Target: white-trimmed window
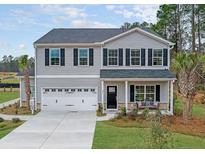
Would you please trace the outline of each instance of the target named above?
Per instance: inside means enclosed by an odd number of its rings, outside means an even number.
[[[135,97],[136,101],[140,102],[147,101],[154,102],[155,98],[155,86],[153,85],[139,85],[135,86]]]
[[[51,48],[49,49],[50,53],[50,65],[54,65],[52,66],[58,65],[56,66],[60,65],[60,49],[56,48]]]
[[[88,64],[89,58],[89,54],[88,49],[84,48],[85,49],[79,49],[79,65],[82,66],[87,66]]]
[[[140,65],[141,57],[140,59],[141,55],[140,49],[131,49],[130,59],[131,63],[131,65],[136,65],[134,66],[139,65]]]
[[[116,49],[109,49],[108,52],[108,65],[113,66],[114,66],[118,65],[118,50]]]
[[[162,65],[162,61],[163,57],[162,49],[154,49],[153,52],[153,65],[156,66],[161,66]]]

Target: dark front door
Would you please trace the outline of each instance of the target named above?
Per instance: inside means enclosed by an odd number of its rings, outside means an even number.
[[[107,86],[107,109],[117,109],[117,86]]]

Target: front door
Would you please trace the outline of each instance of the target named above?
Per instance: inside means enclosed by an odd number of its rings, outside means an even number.
[[[117,86],[107,86],[107,109],[117,109]]]

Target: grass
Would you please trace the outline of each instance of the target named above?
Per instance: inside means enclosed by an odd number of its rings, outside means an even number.
[[[19,92],[17,91],[13,92],[0,92],[0,103],[3,103],[8,101],[11,100],[18,98],[19,98]]]
[[[150,147],[146,144],[146,140],[148,133],[149,135],[149,128],[124,127],[117,127],[112,125],[107,121],[103,121],[105,122],[97,122],[96,127],[95,134],[93,142],[93,148],[96,149],[133,149],[140,148],[144,149]],[[173,140],[174,138],[173,148],[181,149],[184,148],[192,149],[197,148],[205,148],[205,138],[200,138],[200,137],[181,134],[177,133],[173,133]]]
[[[5,122],[1,122],[0,125],[0,139],[7,135],[8,134],[13,130],[19,126],[23,123],[23,121],[16,123],[15,123],[11,121],[3,121]]]
[[[12,79],[5,79],[0,82],[2,83],[19,83],[19,79],[14,78]]]

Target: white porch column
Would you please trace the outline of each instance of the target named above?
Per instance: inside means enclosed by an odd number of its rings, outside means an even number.
[[[171,81],[170,90],[170,112],[173,116],[173,85],[174,81]]]
[[[128,110],[128,81],[125,81],[125,107],[127,113]]]
[[[103,112],[104,114],[104,81],[102,79],[101,84],[101,100]]]

